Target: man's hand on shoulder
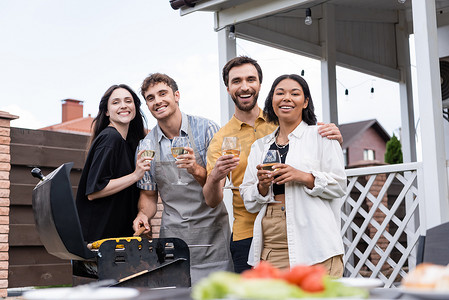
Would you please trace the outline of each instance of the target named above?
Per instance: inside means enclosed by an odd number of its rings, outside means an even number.
[[[317,125],[319,125],[318,129],[318,133],[323,137],[325,137],[332,140],[337,140],[342,146],[343,142],[343,138],[339,129],[334,123],[330,123],[326,124],[322,122],[318,122]]]

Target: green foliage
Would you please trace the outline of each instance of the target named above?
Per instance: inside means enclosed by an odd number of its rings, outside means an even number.
[[[395,164],[402,163],[403,161],[402,149],[401,144],[397,138],[393,133],[393,137],[387,142],[386,146],[386,150],[384,158],[385,162],[391,164]]]

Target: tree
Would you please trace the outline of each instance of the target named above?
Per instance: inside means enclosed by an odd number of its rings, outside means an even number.
[[[402,149],[401,144],[397,138],[393,133],[393,137],[387,142],[386,146],[386,150],[384,158],[385,162],[391,164],[395,164],[402,163],[403,161]]]

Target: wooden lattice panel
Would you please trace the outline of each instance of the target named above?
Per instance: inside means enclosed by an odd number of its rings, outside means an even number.
[[[341,232],[345,249],[344,261],[345,265],[345,277],[361,277],[380,278],[384,283],[386,287],[392,287],[397,285],[410,269],[416,265],[417,242],[422,231],[420,227],[419,208],[420,200],[417,187],[418,182],[417,178],[420,171],[420,164],[414,163],[397,166],[391,166],[373,167],[355,170],[348,170],[348,187],[347,194],[343,200],[341,210],[342,227]]]

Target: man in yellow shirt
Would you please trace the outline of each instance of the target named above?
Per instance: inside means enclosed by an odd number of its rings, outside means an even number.
[[[241,56],[230,60],[223,68],[223,80],[228,92],[235,103],[235,112],[231,120],[216,133],[210,143],[207,153],[207,178],[206,183],[203,187],[203,192],[207,205],[215,208],[223,199],[223,189],[227,176],[232,170],[232,182],[237,187],[242,183],[251,146],[254,141],[267,135],[275,130],[277,126],[266,121],[263,115],[263,110],[256,105],[262,81],[262,71],[256,60],[245,56]],[[249,213],[245,208],[238,189],[233,189],[233,210],[234,220],[230,246],[235,272],[239,273],[252,267],[247,264],[248,255],[253,234],[253,225],[257,214]],[[237,136],[241,146],[239,158],[230,155],[222,156],[221,148],[224,137]],[[320,127],[320,134],[331,139],[336,139],[342,144],[342,139],[339,129],[333,124],[327,124]]]

